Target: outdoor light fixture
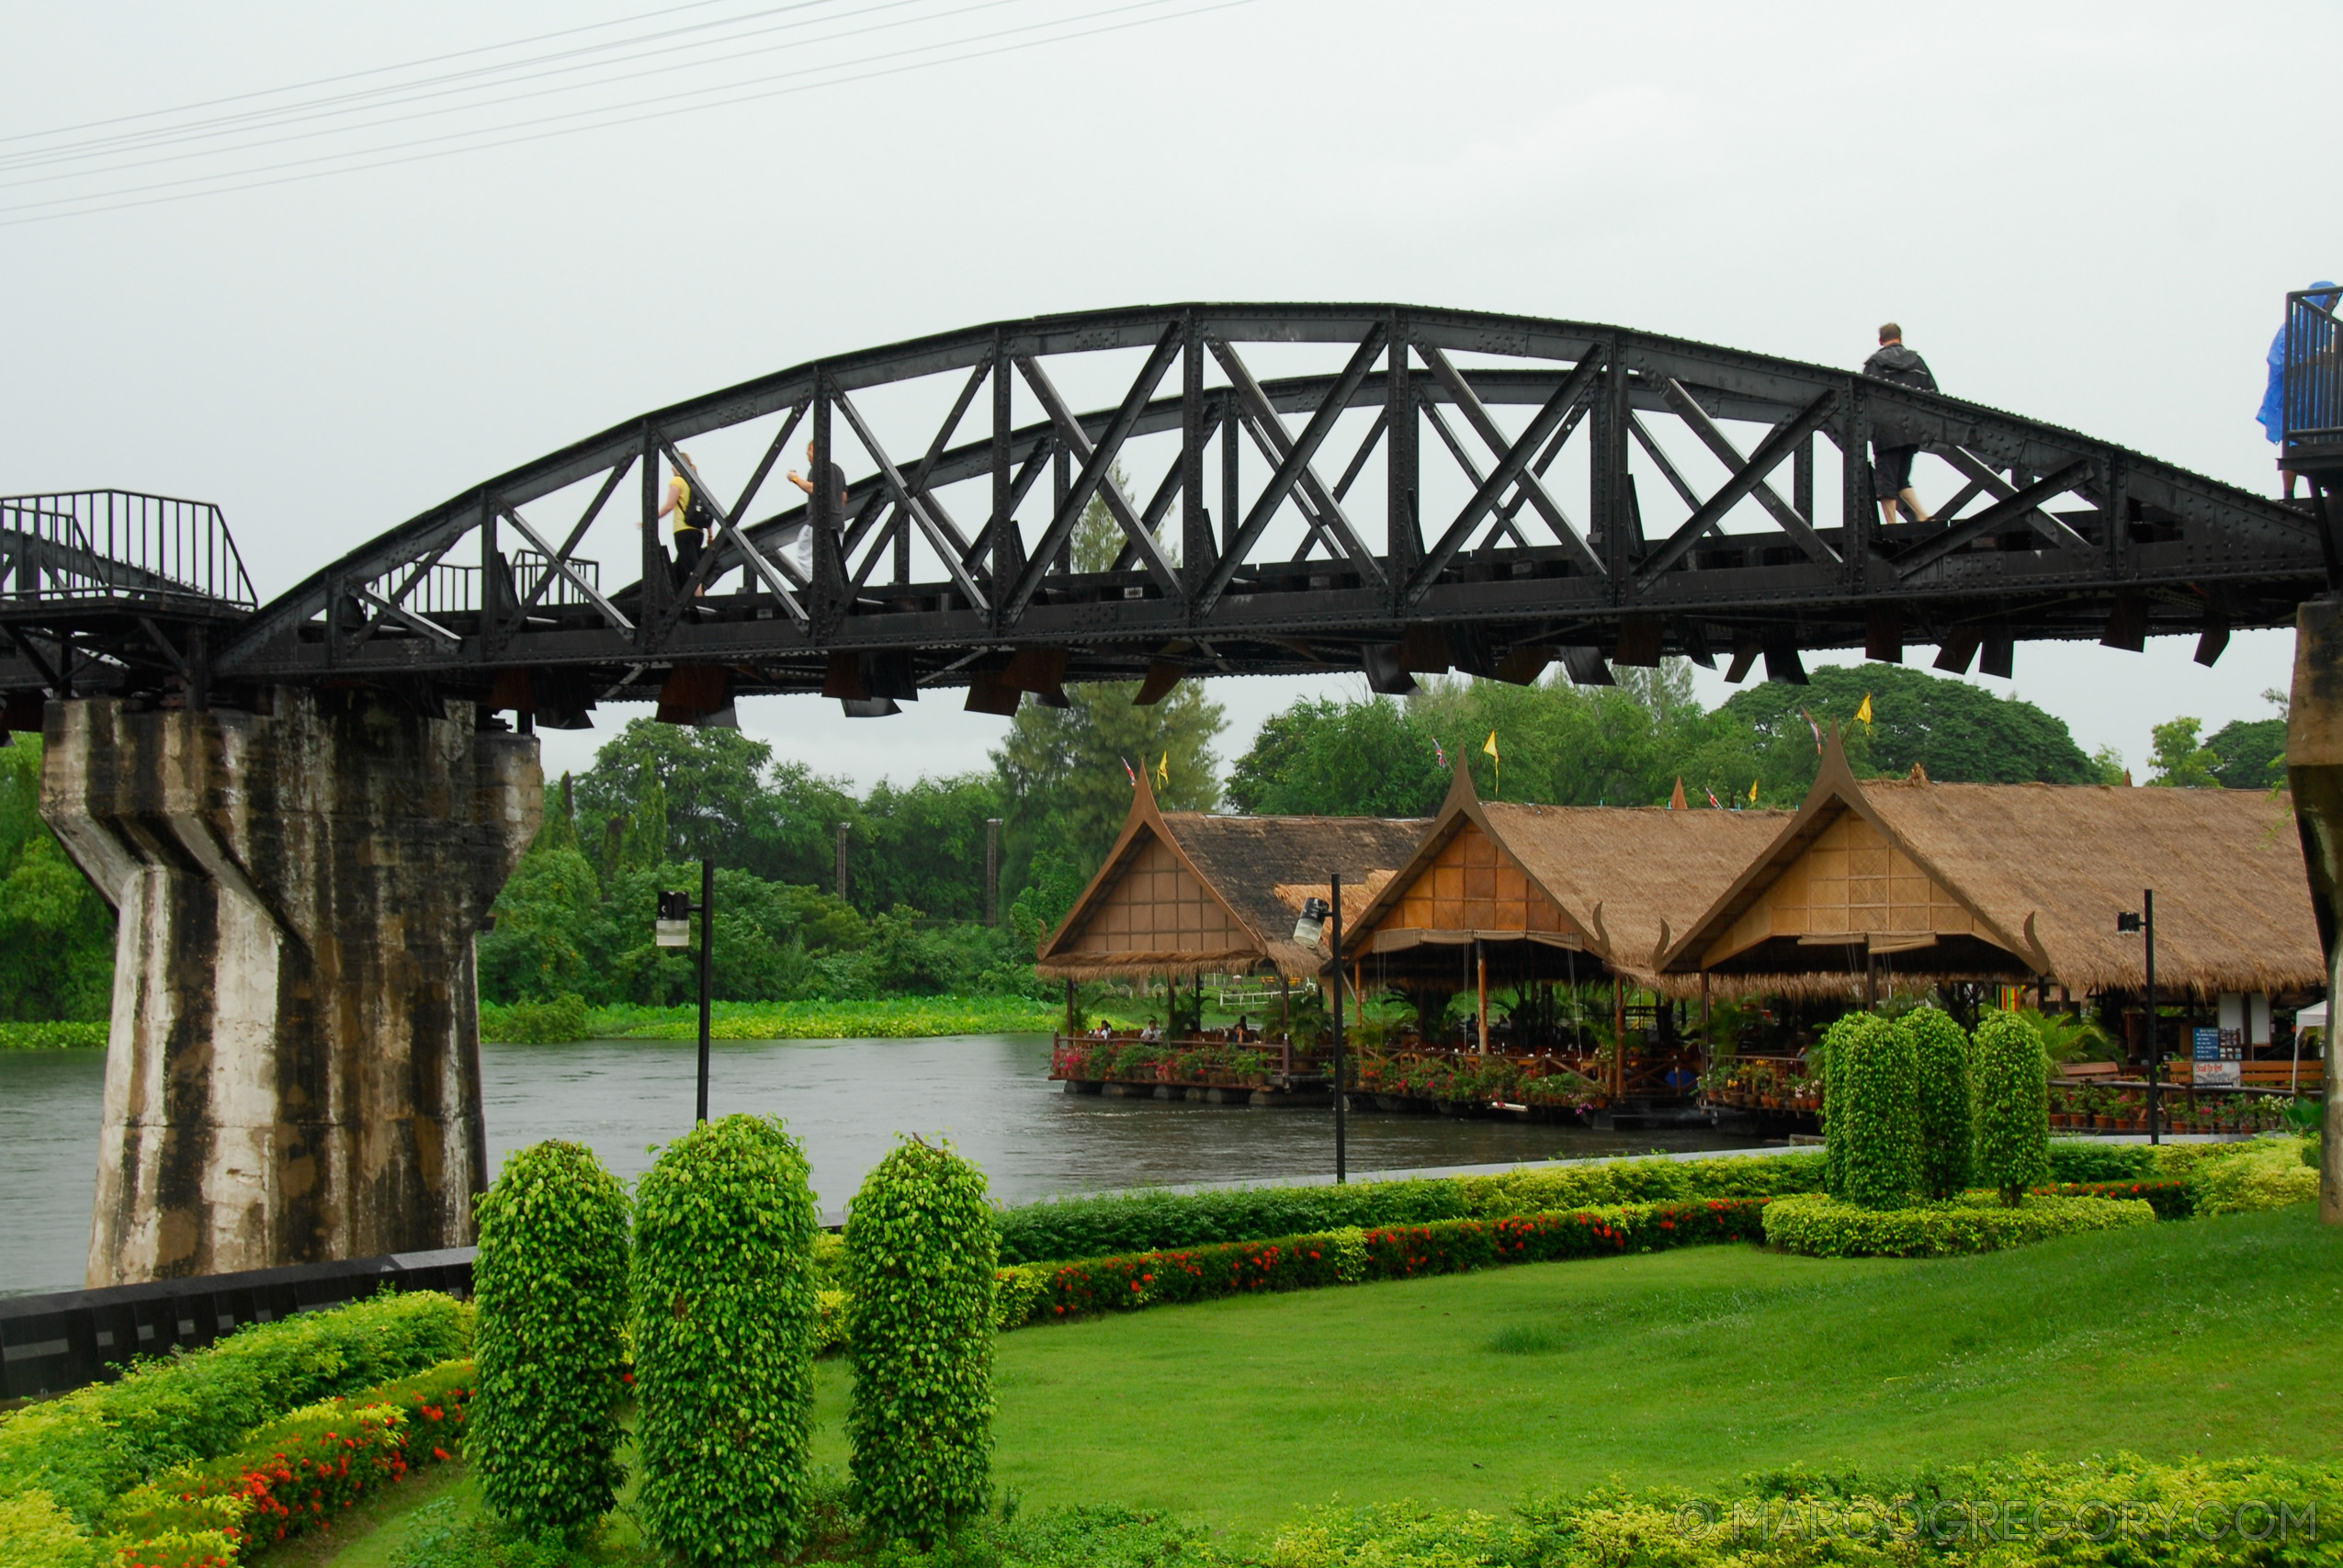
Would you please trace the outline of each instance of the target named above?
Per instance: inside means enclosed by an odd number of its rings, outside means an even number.
[[[1332,910],[1326,900],[1313,896],[1306,899],[1293,931],[1293,942],[1306,948],[1315,948],[1321,939],[1325,922]]]
[[[696,905],[686,892],[662,890],[657,895],[654,942],[662,949],[683,949],[691,946],[691,916],[701,916],[700,938],[696,957],[699,1015],[696,1106],[696,1120],[704,1123],[707,1119],[710,1064],[713,911],[714,883],[712,860],[700,862],[701,884],[700,899]]]
[[[662,948],[684,948],[690,945],[689,918],[691,908],[688,893],[675,891],[662,891],[658,894],[657,915],[654,923],[654,938],[656,945]]]
[[[2143,934],[2144,923],[2142,915],[2135,911],[2119,911],[2116,917],[2116,931],[2119,935],[2136,936]]]

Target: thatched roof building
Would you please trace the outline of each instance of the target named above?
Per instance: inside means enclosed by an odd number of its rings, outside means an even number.
[[[1355,935],[1345,933],[1345,953],[1367,959],[1387,980],[1438,979],[1461,975],[1462,950],[1480,942],[1493,983],[1601,977],[1611,973],[1647,982],[1669,931],[1692,922],[1774,836],[1789,813],[1659,807],[1552,807],[1482,801],[1461,765],[1429,832],[1356,917]]]
[[[1322,893],[1332,872],[1344,877],[1346,910],[1356,906],[1350,887],[1403,862],[1421,834],[1424,821],[1353,818],[1237,817],[1160,811],[1143,773],[1126,826],[1099,872],[1038,953],[1036,968],[1042,976],[1064,979],[1248,972],[1265,964],[1286,976],[1314,975],[1322,958],[1291,941],[1296,914],[1308,891]]]
[[[2139,991],[2145,984],[2144,942],[2116,932],[2117,912],[2140,909],[2143,888],[2156,891],[2157,982],[2166,995],[2304,991],[2324,985],[2324,965],[2291,803],[2256,791],[1932,783],[1916,769],[1907,780],[1857,781],[1833,733],[1816,784],[1799,812],[1699,918],[1684,927],[1659,962],[1665,978],[1681,985],[1702,976],[1731,991],[1817,995],[1861,991],[1871,965],[1913,980],[2050,978],[2077,993]]]

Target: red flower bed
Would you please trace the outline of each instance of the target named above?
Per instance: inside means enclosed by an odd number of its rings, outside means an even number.
[[[2077,1196],[2145,1200],[2152,1205],[2159,1220],[2187,1219],[2193,1214],[2193,1203],[2186,1181],[2167,1179],[2055,1184],[2033,1188],[2029,1190],[2043,1195]]]
[[[401,1480],[412,1470],[447,1461],[459,1450],[472,1367],[461,1361],[292,1416],[261,1429],[243,1449],[194,1467],[193,1483],[166,1477],[146,1507],[119,1521],[125,1534],[148,1543],[123,1552],[120,1568],[227,1568],[248,1550],[324,1529],[369,1493]],[[226,1495],[245,1500],[241,1527],[227,1530],[232,1556],[156,1538],[216,1529],[219,1517],[203,1504]]]
[[[1399,1279],[1509,1263],[1610,1255],[1720,1242],[1762,1240],[1763,1197],[1654,1203],[1491,1219],[1465,1219],[1364,1230],[1362,1279]],[[1025,1321],[1060,1321],[1087,1314],[1262,1292],[1313,1288],[1341,1283],[1341,1253],[1348,1239],[1333,1233],[1107,1257],[1061,1266],[1052,1273]]]

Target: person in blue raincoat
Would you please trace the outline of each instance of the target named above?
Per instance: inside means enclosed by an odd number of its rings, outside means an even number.
[[[2257,417],[2270,442],[2281,444],[2285,434],[2284,388],[2287,330],[2282,323],[2271,344],[2267,358],[2269,375],[2265,396]],[[2313,293],[2313,301],[2329,311],[2335,310],[2338,298],[2343,298],[2343,288],[2329,280],[2315,280],[2310,287],[2311,291],[2326,290],[2324,294]],[[2281,457],[2280,469],[2285,500],[2293,500],[2297,475],[2284,468]],[[2309,359],[2314,345],[2298,343],[2296,359],[2298,364]]]

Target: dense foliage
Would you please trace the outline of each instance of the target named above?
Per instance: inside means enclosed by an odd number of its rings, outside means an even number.
[[[621,1434],[628,1258],[626,1190],[584,1145],[549,1140],[509,1156],[493,1187],[478,1201],[480,1233],[473,1279],[478,1321],[475,1353],[478,1368],[471,1455],[483,1494],[496,1511],[531,1531],[573,1536],[592,1526],[610,1508],[624,1477],[616,1455]]]
[[[2234,720],[2206,739],[2204,749],[2213,754],[2210,771],[2217,782],[2226,788],[2266,790],[2286,783],[2287,719]]]
[[[1827,1034],[1828,1127],[1826,1137],[1837,1152],[1828,1159],[1831,1198],[1862,1207],[1888,1209],[1907,1203],[1921,1182],[1922,1169],[1917,1052],[1912,1035],[1896,1022],[1872,1013],[1848,1013]]]
[[[700,1125],[668,1147],[638,1184],[631,1280],[638,1403],[639,1509],[651,1540],[692,1563],[738,1562],[796,1548],[802,1539],[812,1405],[811,1363],[818,1315],[811,1256],[817,1222],[804,1153],[775,1119],[737,1115]]]
[[[2050,1066],[2040,1033],[2014,1013],[1988,1012],[1975,1031],[1972,1070],[1975,1144],[1973,1179],[1999,1192],[2005,1205],[2017,1206],[2028,1189],[2043,1181],[2049,1170],[2047,1081]]]
[[[141,1361],[115,1382],[91,1385],[0,1417],[0,1497],[39,1490],[85,1525],[96,1519],[111,1498],[173,1465],[209,1459],[234,1450],[253,1428],[316,1401],[353,1393],[465,1354],[470,1340],[471,1310],[442,1294],[416,1292],[385,1295],[339,1310],[245,1326],[212,1347]]]
[[[991,1448],[995,1246],[983,1175],[953,1149],[902,1140],[869,1173],[850,1209],[844,1237],[845,1276],[852,1303],[846,1325],[855,1376],[846,1423],[852,1450],[852,1505],[875,1536],[928,1546],[960,1521],[982,1510],[988,1495]]]
[[[17,734],[0,749],[0,1021],[101,1021],[108,1017],[111,998],[115,927],[114,912],[70,858],[38,814],[43,744],[38,735]]]
[[[1920,1191],[1930,1199],[1946,1200],[1968,1187],[1972,1155],[1972,1101],[1968,1063],[1971,1042],[1950,1014],[1930,1006],[1905,1014],[1896,1023],[1912,1040],[1915,1055]]]
[[[1824,1195],[1793,1196],[1772,1201],[1766,1208],[1763,1231],[1769,1243],[1794,1251],[1826,1257],[1930,1257],[1986,1251],[2034,1242],[2066,1234],[2156,1223],[2156,1212],[2145,1199],[2036,1195],[2020,1209],[2006,1207],[1988,1195],[1972,1194],[1943,1203],[1907,1203],[1893,1206],[1847,1201]]]

